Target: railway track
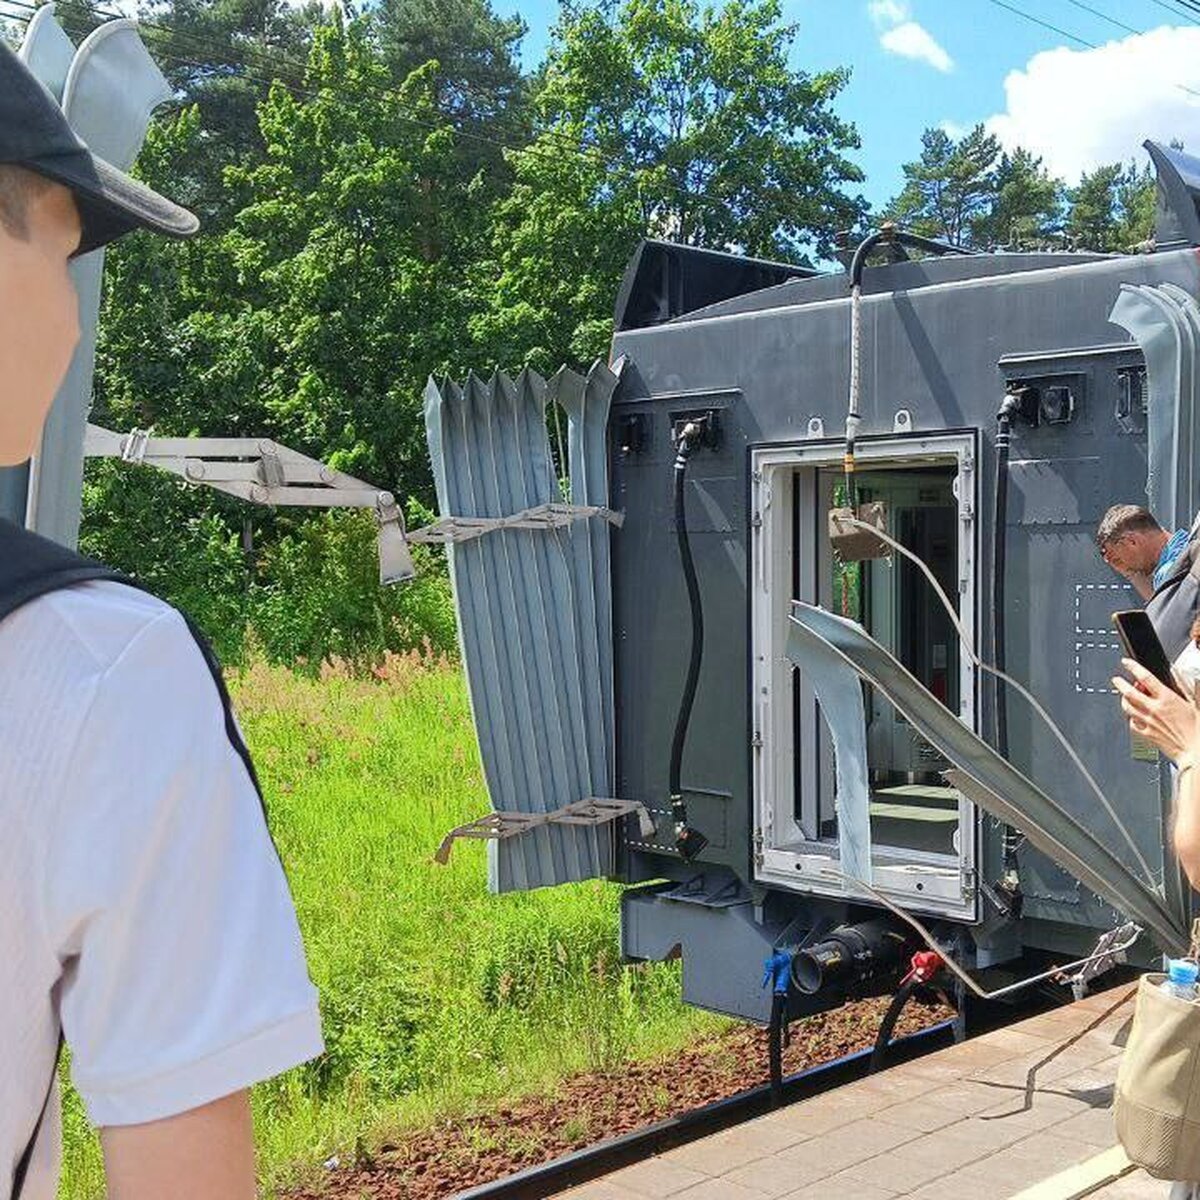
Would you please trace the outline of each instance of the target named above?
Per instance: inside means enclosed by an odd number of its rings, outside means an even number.
[[[498,1180],[457,1192],[452,1200],[540,1200],[665,1151],[681,1146],[771,1111],[770,1084],[765,1084],[536,1166]],[[862,1078],[868,1073],[872,1050],[867,1048],[786,1076],[783,1081],[783,1102],[790,1105]],[[891,1062],[905,1062],[950,1044],[953,1039],[953,1021],[945,1021],[892,1042],[888,1052]]]

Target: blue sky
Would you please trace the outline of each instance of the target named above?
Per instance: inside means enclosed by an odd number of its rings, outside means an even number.
[[[1070,0],[1008,0],[1013,6],[1093,45],[1092,49],[1021,17],[991,0],[784,0],[785,18],[801,27],[794,48],[794,65],[813,72],[845,64],[852,69],[852,80],[837,103],[839,113],[856,124],[864,144],[856,158],[868,177],[862,191],[874,205],[882,204],[901,187],[901,163],[917,156],[922,129],[947,123],[951,132],[987,120],[1005,143],[1030,145],[1056,173],[1074,183],[1082,169],[1135,155],[1143,137],[1180,138],[1189,149],[1200,149],[1200,14],[1190,21],[1177,0],[1088,0],[1087,7],[1105,12],[1112,20],[1104,21]],[[530,28],[522,50],[528,66],[541,60],[558,9],[557,0],[492,0],[497,12],[519,12]]]

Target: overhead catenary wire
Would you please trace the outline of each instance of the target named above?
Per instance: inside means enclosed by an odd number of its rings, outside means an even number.
[[[1034,15],[1004,0],[987,0],[992,4],[1032,23],[1066,38],[1071,41],[1090,49],[1097,49],[1096,44],[1085,39]]]
[[[1095,16],[1121,30],[1135,36],[1145,36],[1148,31],[1130,25],[1086,3],[1082,0],[1067,0],[1071,4],[1083,11]],[[1190,95],[1200,98],[1200,91],[1181,83],[1176,82],[1172,84]],[[1195,21],[1194,16],[1191,20]]]
[[[1183,16],[1194,24],[1200,25],[1200,20],[1196,16],[1191,14],[1191,10],[1187,9],[1178,9],[1174,7],[1165,0],[1149,0],[1153,4],[1176,17]]]
[[[1076,8],[1128,33],[1140,36],[1146,32],[1142,29],[1129,25],[1124,22],[1081,0],[1067,0],[1067,2]]]
[[[1079,45],[1092,50],[1100,49],[1099,44],[1067,30],[1005,0],[987,0],[993,5],[1042,28],[1055,33]],[[1080,0],[1067,0],[1074,6],[1104,20],[1133,35],[1142,36],[1146,31],[1126,24]],[[1175,87],[1189,95],[1200,98],[1200,91],[1176,80],[1170,80],[1171,86]],[[1200,12],[1200,6],[1192,11]]]

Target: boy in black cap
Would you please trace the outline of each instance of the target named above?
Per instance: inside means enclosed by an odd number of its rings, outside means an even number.
[[[51,1081],[61,1032],[72,1051],[71,1073],[102,1139],[110,1196],[124,1200],[253,1200],[256,1186],[247,1087],[321,1052],[319,1018],[287,886],[263,818],[250,765],[200,650],[178,612],[118,581],[93,581],[41,595],[0,622],[0,962],[0,1196],[54,1200],[58,1174],[59,1112]],[[68,261],[136,227],[186,237],[198,228],[194,216],[92,156],[70,129],[56,103],[10,50],[0,44],[0,465],[28,459],[79,336],[77,304]]]

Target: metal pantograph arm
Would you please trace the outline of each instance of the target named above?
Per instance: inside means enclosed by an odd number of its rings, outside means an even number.
[[[394,583],[411,579],[415,573],[402,514],[392,493],[381,490],[266,438],[152,437],[149,430],[136,430],[124,435],[90,423],[86,427],[84,457],[116,457],[128,462],[144,463],[175,474],[191,484],[207,486],[243,500],[270,506],[343,507],[373,509],[377,523],[381,583]]]

